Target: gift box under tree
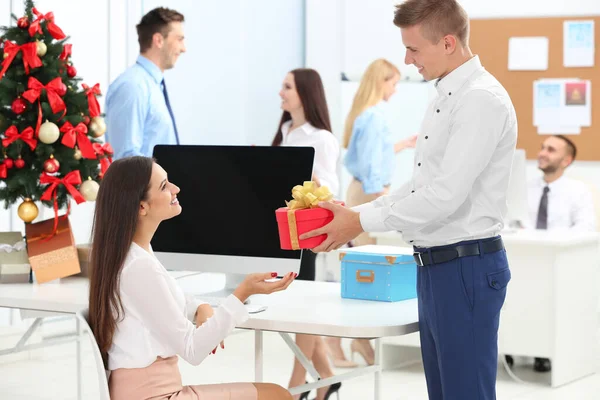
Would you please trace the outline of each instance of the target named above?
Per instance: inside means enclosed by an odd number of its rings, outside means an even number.
[[[42,283],[77,274],[81,272],[77,250],[68,218],[61,216],[58,220],[56,228],[53,219],[31,224],[26,224],[26,234],[29,258],[29,261],[37,282]]]
[[[0,283],[28,283],[30,278],[30,266],[27,251],[26,244],[22,236],[21,232],[0,232]]]

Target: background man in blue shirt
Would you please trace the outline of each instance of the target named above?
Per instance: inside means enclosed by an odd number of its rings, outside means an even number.
[[[174,116],[171,108],[163,75],[165,70],[173,68],[180,54],[185,51],[183,28],[184,16],[175,10],[160,7],[152,10],[145,15],[137,26],[140,53],[135,64],[129,68],[110,85],[106,98],[106,108],[107,140],[114,149],[114,158],[119,158],[136,155],[152,156],[153,149],[156,144],[180,144]]]

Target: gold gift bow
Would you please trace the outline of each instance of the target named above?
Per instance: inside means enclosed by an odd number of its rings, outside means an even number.
[[[306,181],[301,185],[294,186],[292,193],[293,200],[285,202],[288,209],[287,214],[292,250],[300,250],[295,213],[296,210],[305,209],[316,208],[321,201],[330,201],[333,199],[333,195],[329,190],[327,186],[323,186],[317,187],[316,183],[312,181]]]

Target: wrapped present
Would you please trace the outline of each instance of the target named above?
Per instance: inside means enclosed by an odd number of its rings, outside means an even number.
[[[32,224],[26,224],[26,235],[28,247],[29,261],[38,283],[42,283],[77,274],[81,272],[78,255],[70,225],[68,218],[60,217],[57,222],[56,231],[54,231],[55,220],[51,219]]]
[[[392,246],[368,245],[341,250],[339,256],[341,263],[341,297],[345,298],[391,302],[417,298],[417,287],[416,283],[417,273],[417,267],[413,255],[412,249]]]
[[[90,244],[82,244],[77,246],[77,252],[81,271],[80,276],[86,277],[90,277],[90,266],[91,258],[90,260],[92,245]]]
[[[319,208],[318,203],[325,201],[333,201],[333,196],[326,186],[317,187],[316,182],[308,181],[301,185],[295,186],[292,190],[292,194],[293,200],[286,202],[287,207],[280,207],[276,212],[280,241],[280,247],[285,250],[311,249],[317,247],[326,239],[326,235],[321,235],[305,240],[300,240],[299,236],[310,231],[324,226],[333,220],[333,213],[327,209]],[[342,204],[340,201],[335,203]]]
[[[0,283],[28,283],[30,279],[30,266],[27,253],[27,247],[21,232],[0,232]]]

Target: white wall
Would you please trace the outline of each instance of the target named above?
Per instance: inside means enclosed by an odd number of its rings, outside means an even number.
[[[139,52],[135,27],[144,13],[157,6],[167,6],[183,13],[186,17],[185,29],[187,50],[174,69],[165,74],[182,141],[189,144],[270,144],[281,114],[278,92],[287,71],[304,65],[304,0],[266,0],[254,3],[243,0],[213,1],[172,0],[168,2],[152,0],[80,0],[73,2],[54,0],[36,0],[36,7],[43,13],[54,11],[55,21],[69,37],[69,43],[73,44],[73,62],[84,82],[90,84],[100,83],[102,92],[106,93],[109,83],[134,62]],[[71,219],[76,243],[89,242],[94,204],[85,203],[81,205],[73,205]],[[10,210],[0,209],[0,231],[17,230],[25,231],[23,223],[16,214],[17,205]],[[0,23],[9,24],[10,10],[18,16],[24,15],[23,0],[0,0]],[[38,221],[51,217],[54,211],[40,207]],[[104,107],[104,97],[99,97],[100,105]]]
[[[183,13],[187,19],[184,26],[187,52],[181,56],[175,68],[165,73],[182,143],[194,144],[269,144],[273,137],[281,114],[278,92],[287,71],[304,65],[304,11],[304,1],[300,0],[250,2],[242,0],[200,2],[189,0],[171,0],[167,3],[159,0],[144,0],[144,13],[157,6],[167,6]]]
[[[166,1],[146,0],[79,0],[75,1],[37,0],[36,7],[43,13],[54,11],[56,22],[70,38],[68,42],[73,44],[73,62],[84,82],[92,85],[99,82],[103,93],[107,91],[109,83],[134,62],[139,52],[135,27],[144,13],[158,6],[166,6],[182,12],[186,18],[185,29],[187,52],[179,60],[177,67],[165,74],[182,142],[189,144],[271,144],[281,113],[278,93],[285,75],[289,70],[304,66],[304,0],[265,0],[258,2],[243,0],[211,1],[173,0]],[[94,207],[94,202],[73,206],[70,219],[76,243],[89,243]],[[17,215],[17,204],[7,211],[0,207],[0,231],[24,231],[24,225]],[[0,0],[0,24],[9,25],[11,11],[20,17],[24,12],[23,0]],[[35,222],[53,217],[53,211],[38,204],[41,213]],[[7,312],[0,312],[0,326],[7,320]],[[100,104],[104,107],[104,98],[99,98]]]
[[[330,107],[338,111],[338,119],[333,124],[337,134],[341,134],[344,119],[355,89],[353,82],[340,84],[338,72],[342,71],[356,81],[370,62],[379,57],[387,58],[398,66],[404,76],[415,77],[413,67],[405,66],[403,62],[405,52],[399,30],[393,25],[394,7],[400,0],[354,0],[332,1],[323,6],[319,0],[307,0],[307,38],[306,45],[307,59],[314,65],[325,68],[327,72],[324,77]],[[472,18],[486,18],[600,15],[600,0],[526,0],[509,0],[501,2],[494,0],[462,0],[461,3]],[[408,136],[421,121],[428,99],[429,85],[402,82],[398,85],[397,93],[390,103],[390,126],[396,138]],[[593,183],[600,191],[600,162],[589,162],[577,161],[567,173]],[[399,156],[392,186],[397,187],[409,179],[412,173],[411,150]],[[534,161],[528,161],[528,177],[539,174]],[[347,184],[348,176],[342,166],[340,172],[343,189]],[[528,158],[536,158],[531,153]]]

